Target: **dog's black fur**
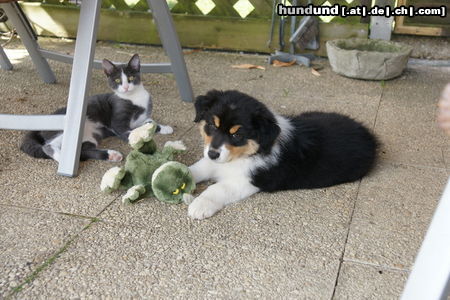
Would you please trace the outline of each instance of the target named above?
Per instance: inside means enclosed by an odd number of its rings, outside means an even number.
[[[263,191],[274,192],[272,191],[304,188],[322,188],[342,183],[355,181],[361,178],[369,172],[373,166],[376,156],[377,142],[374,136],[361,124],[345,116],[334,113],[308,112],[289,119],[295,128],[293,137],[281,147],[281,154],[277,165],[267,169],[259,169],[253,176],[253,184]]]
[[[284,116],[293,128],[288,138],[280,138],[285,128],[277,121],[277,117],[262,103],[248,95],[237,91],[223,91],[212,90],[205,95],[198,97],[195,104],[196,114],[195,122],[205,121],[203,132],[211,138],[211,145],[216,148],[224,143],[234,147],[240,147],[247,144],[249,140],[255,141],[259,146],[257,152],[251,155],[260,159],[267,160],[267,164],[252,170],[251,176],[253,185],[266,192],[273,192],[283,190],[321,188],[358,180],[367,174],[372,168],[376,159],[378,143],[376,137],[362,124],[346,116],[336,113],[308,112],[295,116]],[[228,132],[230,127],[237,124],[242,125],[236,134],[232,135]],[[219,117],[221,124],[219,128],[215,127],[213,121],[214,115]],[[280,148],[279,154],[274,157],[272,150],[277,144]]]

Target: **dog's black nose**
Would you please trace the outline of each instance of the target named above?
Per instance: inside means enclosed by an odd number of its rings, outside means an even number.
[[[208,153],[209,158],[213,160],[217,159],[220,155],[220,153],[218,152],[213,150],[209,150]]]

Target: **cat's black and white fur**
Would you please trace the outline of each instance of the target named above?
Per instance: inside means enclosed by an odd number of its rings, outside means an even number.
[[[147,122],[151,122],[152,100],[150,95],[141,82],[140,69],[140,60],[138,54],[135,54],[126,65],[116,65],[104,58],[102,65],[113,93],[100,94],[92,96],[88,100],[85,125],[81,151],[80,160],[93,159],[115,161],[120,161],[123,157],[119,151],[104,149],[97,149],[99,142],[106,137],[116,136],[127,142],[130,131],[142,125]],[[22,151],[35,158],[51,158],[59,162],[63,135],[62,131],[31,131],[26,134],[21,147]],[[174,130],[169,126],[158,125],[157,130],[162,134],[170,134]],[[57,110],[54,114],[66,114],[66,107]]]

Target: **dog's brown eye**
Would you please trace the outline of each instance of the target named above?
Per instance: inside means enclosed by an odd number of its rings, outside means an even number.
[[[237,139],[241,138],[241,135],[237,133],[231,135],[233,139]]]

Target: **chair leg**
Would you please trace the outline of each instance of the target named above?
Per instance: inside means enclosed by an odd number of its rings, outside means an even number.
[[[450,209],[450,179],[449,179],[441,199],[437,207],[424,239],[405,287],[402,295],[401,300],[422,299],[435,299],[445,300],[449,296],[450,288],[450,220],[448,216]]]
[[[4,10],[9,19],[13,25],[16,29],[20,37],[40,75],[43,81],[47,83],[56,83],[56,78],[49,65],[45,58],[40,54],[39,47],[35,38],[31,33],[27,21],[23,19],[22,14],[20,8],[17,3],[5,3],[0,5]]]
[[[13,68],[13,67],[5,53],[2,47],[0,45],[0,65],[1,69],[8,70],[12,70]]]
[[[186,67],[180,43],[173,22],[172,17],[166,1],[156,0],[147,0],[148,4],[151,9],[153,17],[156,23],[161,40],[164,48],[171,61],[171,67],[178,85],[181,97],[184,101],[191,102],[193,101],[194,97],[191,84]]]
[[[81,144],[83,136],[86,113],[87,101],[87,94],[89,90],[91,73],[95,50],[95,46],[100,9],[101,0],[82,1],[78,26],[74,57],[71,76],[68,102],[61,153],[61,158],[59,162],[58,174],[71,177],[77,175],[79,163]]]

